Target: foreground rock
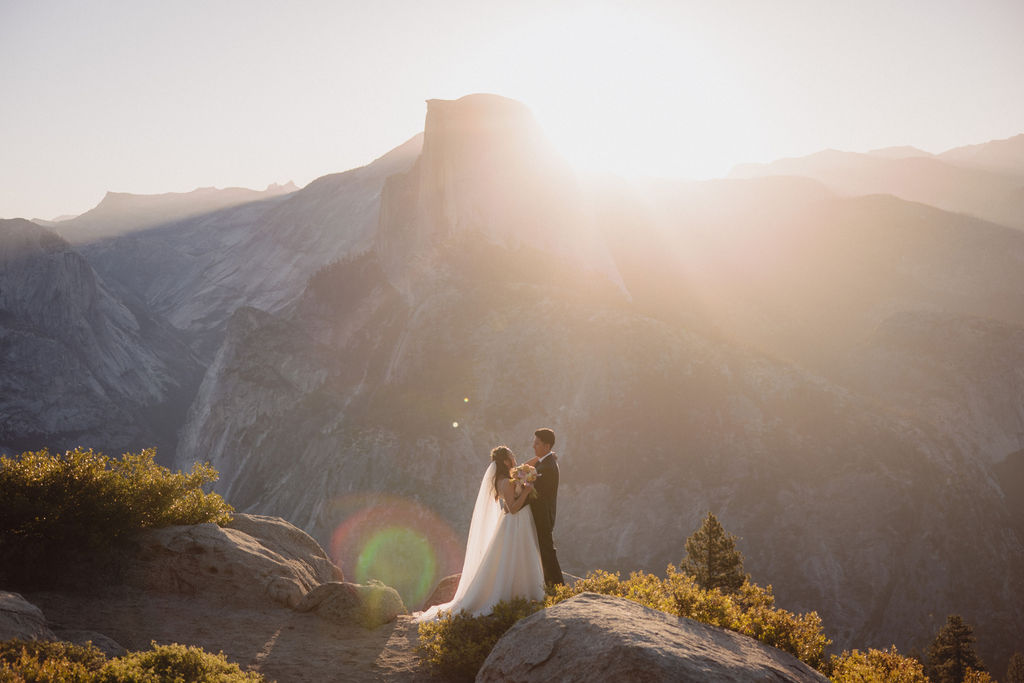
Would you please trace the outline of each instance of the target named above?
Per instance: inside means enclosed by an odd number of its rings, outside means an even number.
[[[520,621],[500,639],[484,663],[477,677],[477,682],[630,680],[643,681],[826,681],[823,676],[791,655],[734,632],[656,611],[624,599],[590,593],[582,594]]]
[[[223,651],[230,661],[282,683],[340,680],[409,682],[423,679],[416,650],[417,629],[395,589],[375,582],[365,586],[345,583],[341,572],[311,537],[280,518],[238,514],[227,529],[211,524],[171,527],[143,532],[118,560],[122,570],[113,581],[109,573],[98,573],[73,590],[48,590],[22,595],[0,592],[0,641],[15,637],[92,643],[112,658],[130,650],[148,650],[152,642],[197,645],[211,652]],[[77,565],[68,570],[87,572]]]
[[[363,585],[340,582],[333,582],[324,584],[307,593],[295,609],[301,612],[311,611],[324,618],[337,623],[357,623],[368,629],[372,629],[395,620],[398,615],[406,612],[403,601],[395,589],[376,581],[371,581],[370,585]]]
[[[145,590],[192,595],[200,594],[231,601],[258,603],[268,599],[287,607],[296,607],[307,592],[324,583],[344,580],[341,570],[333,564],[316,541],[297,528],[279,518],[236,513],[230,527],[220,527],[213,523],[185,526],[176,526],[146,531],[138,536],[133,553],[128,559],[125,583]]]
[[[431,594],[426,600],[421,608],[424,611],[435,605],[446,603],[452,600],[457,590],[459,581],[461,577],[461,573],[457,573],[445,577],[440,581]]]
[[[332,681],[388,683],[418,683],[424,681],[416,652],[417,626],[409,616],[399,616],[394,622],[369,630],[355,622],[337,623],[314,613],[303,613],[266,601],[252,605],[228,604],[199,595],[187,596],[144,591],[116,585],[97,593],[33,593],[24,596],[42,610],[51,625],[60,624],[68,630],[56,632],[63,640],[71,640],[72,630],[94,632],[87,638],[104,650],[95,634],[101,633],[129,650],[148,650],[154,640],[160,644],[179,643],[199,646],[209,652],[223,652],[229,661],[236,662],[245,670],[258,672],[277,683],[322,683]]]
[[[38,607],[24,599],[20,594],[16,593],[0,591],[0,641],[16,638],[46,640],[56,640],[55,636],[48,626],[42,612]]]

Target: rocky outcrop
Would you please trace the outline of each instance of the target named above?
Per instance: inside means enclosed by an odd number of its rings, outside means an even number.
[[[317,543],[303,532],[279,519],[238,514],[231,527],[222,528],[212,523],[187,526],[175,526],[145,531],[136,536],[133,550],[126,560],[125,584],[145,590],[182,594],[212,596],[232,602],[259,603],[267,600],[295,608],[307,593],[323,583],[343,580],[341,572],[326,556]]]
[[[564,602],[523,619],[502,636],[485,661],[475,679],[479,682],[583,681],[612,680],[723,682],[772,681],[825,683],[826,678],[791,655],[734,632],[656,611],[624,599],[591,593],[583,593]]]
[[[45,617],[40,609],[26,600],[19,593],[0,591],[0,641],[16,638],[24,639],[49,640],[56,640],[57,638],[47,625]]]

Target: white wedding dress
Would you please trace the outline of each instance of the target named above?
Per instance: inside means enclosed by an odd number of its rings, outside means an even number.
[[[544,598],[544,577],[536,531],[532,517],[526,505],[514,514],[506,513],[501,501],[494,498],[494,480],[496,465],[492,462],[484,474],[471,521],[463,570],[453,599],[449,602],[433,606],[421,613],[414,614],[414,621],[420,622],[436,619],[443,613],[467,611],[474,616],[489,614],[498,602],[516,597],[540,600]]]

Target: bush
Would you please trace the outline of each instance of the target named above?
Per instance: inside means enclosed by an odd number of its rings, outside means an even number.
[[[106,662],[106,658],[102,651],[90,645],[80,646],[71,643],[59,642],[13,639],[0,643],[0,681],[31,681],[41,683],[75,683],[93,681]]]
[[[457,614],[445,614],[435,621],[418,624],[419,638],[418,652],[435,675],[451,681],[472,681],[495,644],[517,621],[542,609],[543,603],[522,598],[516,598],[510,601],[499,602],[490,615],[475,617],[464,611]]]
[[[228,662],[223,653],[211,654],[198,647],[190,647],[178,644],[168,645],[158,645],[154,642],[151,650],[131,653],[110,661],[102,671],[102,676],[98,680],[104,683],[114,683],[118,681],[130,681],[144,683],[159,683],[165,681],[181,681],[211,683],[227,683],[264,680],[260,674],[253,672],[243,672],[237,663]]]
[[[792,654],[817,670],[824,665],[824,649],[830,642],[823,633],[821,620],[815,612],[799,615],[775,607],[771,587],[763,588],[747,581],[734,593],[726,595],[718,589],[706,590],[699,587],[693,577],[669,565],[664,579],[652,574],[633,572],[628,579],[622,580],[619,574],[599,570],[592,572],[572,586],[557,586],[545,603],[550,606],[583,592],[594,592],[626,598],[651,608],[735,631],[755,638],[766,644]]]
[[[840,655],[831,657],[831,680],[838,683],[927,683],[922,663],[914,658],[899,654],[895,646],[885,650],[870,649],[864,653],[857,650],[845,651]]]
[[[228,662],[222,653],[214,655],[199,648],[180,645],[158,645],[154,642],[151,650],[131,653],[110,660],[99,650],[91,645],[80,646],[64,642],[32,641],[16,639],[0,643],[0,681],[29,681],[41,683],[114,683],[124,681],[139,683],[161,683],[165,681],[214,682],[256,682],[265,680],[261,675],[253,672],[243,672],[237,664]]]
[[[0,457],[0,568],[0,579],[9,584],[34,586],[52,583],[69,558],[84,559],[101,555],[130,534],[144,528],[208,522],[225,523],[230,520],[231,507],[217,494],[203,492],[202,487],[216,480],[218,473],[211,466],[196,464],[189,474],[175,473],[155,463],[155,450],[149,449],[114,460],[102,454],[80,448],[60,455],[51,455],[47,451],[27,452],[14,458]]]

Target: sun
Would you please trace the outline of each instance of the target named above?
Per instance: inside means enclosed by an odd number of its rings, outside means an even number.
[[[494,91],[527,103],[558,150],[577,168],[623,175],[704,178],[723,176],[735,162],[743,160],[742,149],[750,109],[726,59],[701,42],[699,30],[685,35],[642,14],[621,7],[590,5],[569,10],[551,10],[507,31],[491,48],[503,57],[504,65],[484,58],[475,63],[482,77],[486,74],[502,88]]]

